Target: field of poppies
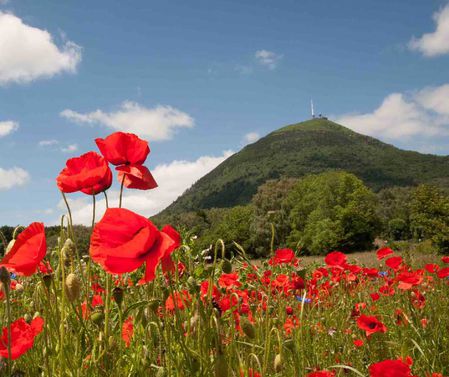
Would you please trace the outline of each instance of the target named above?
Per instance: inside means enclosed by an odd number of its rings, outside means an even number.
[[[121,198],[124,189],[148,190],[158,186],[148,169],[143,165],[150,151],[147,142],[132,134],[117,132],[96,142],[101,154],[93,151],[68,160],[56,181],[67,205],[67,212],[62,218],[57,248],[47,249],[44,224],[35,222],[25,228],[17,228],[13,240],[2,239],[7,251],[0,264],[2,334],[0,341],[0,375],[11,376],[212,376],[220,377],[295,376],[324,377],[343,376],[440,377],[449,375],[449,257],[435,257],[433,263],[423,264],[418,255],[401,255],[388,248],[377,250],[377,267],[360,265],[348,255],[335,251],[326,256],[323,264],[303,264],[294,251],[289,249],[272,250],[269,260],[254,265],[239,245],[234,244],[238,252],[230,261],[220,239],[210,251],[202,251],[195,244],[195,237],[183,236],[168,224],[160,230],[148,219],[127,209]],[[66,194],[80,192],[91,196],[94,203],[97,195],[106,195],[114,179],[109,164],[115,165],[121,189],[119,203],[109,203],[104,215],[93,212],[91,237],[89,250],[78,249],[72,226],[73,221]]]

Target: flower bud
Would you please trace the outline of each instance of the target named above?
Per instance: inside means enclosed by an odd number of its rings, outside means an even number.
[[[256,337],[256,333],[254,325],[245,317],[242,317],[240,323],[240,325],[244,333],[248,338],[253,339]]]
[[[230,261],[226,259],[224,259],[222,263],[222,271],[227,274],[228,274],[232,272],[232,265]]]
[[[81,282],[77,275],[73,274],[75,273],[69,273],[67,277],[65,283],[65,288],[66,296],[69,302],[73,302],[79,298],[81,287]]]
[[[275,356],[274,363],[274,369],[276,373],[279,373],[282,369],[283,365],[283,361],[280,353]]]
[[[44,284],[48,290],[50,288],[52,280],[52,275],[48,274],[46,275],[44,275],[43,278]]]
[[[7,269],[3,266],[0,269],[0,282],[2,283],[5,290],[9,290],[10,285],[11,281],[10,274]]]
[[[61,251],[64,261],[68,261],[72,259],[76,254],[76,247],[73,241],[69,238],[67,238],[63,246]]]
[[[15,287],[15,291],[18,293],[19,293],[23,292],[24,288],[24,286],[22,284],[18,283],[17,283]]]
[[[91,321],[97,325],[99,326],[102,324],[104,317],[103,312],[99,311],[94,311],[90,316]]]
[[[31,315],[27,313],[24,315],[25,322],[26,321],[28,323],[30,323],[32,319]]]
[[[123,296],[124,292],[122,288],[118,287],[115,287],[113,290],[112,295],[113,293],[113,297],[118,306],[121,306],[123,300]]]
[[[8,244],[5,251],[5,255],[11,250],[15,243],[15,239],[12,239]]]

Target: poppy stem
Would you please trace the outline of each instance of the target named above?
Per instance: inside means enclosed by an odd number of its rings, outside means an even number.
[[[106,208],[110,208],[109,207],[108,199],[106,191],[103,191],[104,197],[105,195]]]
[[[126,175],[124,172],[123,177],[121,184],[119,200],[119,208],[123,207],[122,206],[122,199],[124,184],[125,179]]]
[[[93,231],[95,225],[96,203],[96,199],[95,195],[92,195],[93,199],[93,209],[92,220],[91,231]]]
[[[7,342],[8,356],[8,375],[11,376],[12,374],[12,362],[11,341],[11,318],[10,297],[10,288],[9,284],[3,284],[6,298],[7,323],[8,343]]]

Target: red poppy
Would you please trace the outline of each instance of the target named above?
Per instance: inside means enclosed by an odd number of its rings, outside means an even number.
[[[387,330],[386,326],[374,316],[367,316],[363,314],[357,319],[357,325],[360,329],[365,331],[366,336],[370,336],[376,332],[380,332],[385,333]]]
[[[108,189],[112,183],[112,173],[106,161],[102,156],[95,152],[88,152],[78,157],[67,160],[65,168],[60,173],[56,180],[58,188],[65,193],[70,193],[80,191],[86,194],[95,195]]]
[[[408,290],[412,288],[414,286],[421,284],[423,280],[422,274],[421,274],[417,272],[403,272],[397,276],[397,280],[399,281],[398,288],[404,290]]]
[[[373,364],[369,367],[369,377],[411,377],[411,373],[409,365],[400,360],[385,360],[380,362]]]
[[[335,372],[324,370],[319,370],[321,371],[317,371],[309,373],[305,376],[310,377],[335,377]]]
[[[20,318],[12,323],[11,324],[11,359],[13,360],[18,358],[33,347],[35,337],[43,330],[44,320],[40,317],[34,318],[29,325],[24,318]],[[2,336],[0,340],[0,356],[7,358],[9,357],[8,352],[8,328],[4,327],[2,331]]]
[[[218,280],[218,283],[220,287],[228,289],[229,288],[236,287],[240,287],[241,285],[242,284],[238,281],[239,277],[240,276],[236,273],[228,273],[230,274],[223,273]]]
[[[387,259],[385,263],[386,263],[387,266],[394,270],[397,270],[403,262],[403,261],[402,257],[398,256],[396,257],[391,257]]]
[[[443,263],[449,264],[449,256],[443,256],[441,259]]]
[[[362,347],[364,345],[364,341],[360,339],[355,339],[357,340],[353,340],[353,344],[357,347]]]
[[[161,262],[162,269],[164,273],[173,272],[175,271],[175,266],[171,258],[171,254],[181,245],[181,238],[178,232],[174,228],[169,225],[165,225],[162,229],[161,232],[169,236],[173,241],[170,247],[166,249],[162,257]],[[180,261],[178,264],[178,271],[181,272],[185,267]]]
[[[118,172],[118,180],[120,183],[123,181],[124,186],[128,188],[144,190],[154,189],[158,186],[151,173],[145,166],[141,165],[122,165],[115,168]]]
[[[385,257],[394,253],[395,252],[391,249],[387,247],[386,247],[379,249],[377,252],[377,259],[380,260],[384,259]]]
[[[346,263],[346,255],[343,253],[338,251],[334,251],[330,253],[325,257],[325,262],[328,266],[339,267],[344,267]]]
[[[90,254],[93,260],[101,265],[105,271],[115,274],[119,274],[133,271],[140,267],[143,263],[146,263],[146,270],[144,279],[140,282],[147,282],[154,279],[156,267],[166,251],[173,247],[175,241],[167,234],[159,231],[150,220],[129,210],[121,208],[108,208],[100,222],[95,225],[91,238],[90,249]]]
[[[133,319],[130,315],[123,323],[122,328],[122,338],[125,343],[126,347],[129,347],[134,333]]]
[[[437,276],[442,279],[448,277],[449,275],[449,267],[445,267],[438,271]]]
[[[292,249],[279,249],[275,251],[275,255],[274,257],[270,259],[268,263],[271,265],[286,264],[291,262],[295,259],[295,255]]]
[[[166,299],[165,306],[166,310],[170,311],[174,311],[176,309],[175,308],[179,310],[184,310],[185,309],[187,304],[191,301],[191,297],[188,291],[186,290],[181,291],[183,292],[175,292]]]
[[[0,264],[8,269],[15,272],[20,275],[29,276],[35,273],[46,253],[46,238],[43,223],[38,223],[36,222],[31,224],[23,231],[19,234],[12,248],[5,256]]]
[[[94,139],[103,156],[113,165],[140,165],[144,163],[150,151],[147,141],[141,139],[135,134],[119,132],[115,132],[104,139],[100,138]]]

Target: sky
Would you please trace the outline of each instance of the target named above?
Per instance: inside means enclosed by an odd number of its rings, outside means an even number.
[[[232,154],[275,129],[310,118],[310,101],[312,97],[316,111],[358,132],[373,136],[401,148],[449,156],[449,2],[440,0],[340,0],[226,0],[146,0],[127,2],[115,0],[69,1],[0,0],[0,224],[15,225],[41,221],[48,225],[57,224],[65,210],[55,180],[67,159],[97,149],[93,140],[119,130],[134,133],[149,141],[151,152],[146,163],[160,186],[150,191],[126,190],[124,206],[146,216],[157,213],[179,196],[196,181]],[[91,223],[91,197],[83,194],[69,194],[75,223]],[[112,205],[118,200],[118,186],[115,182],[109,194]],[[99,220],[105,203],[99,195],[97,214]]]

